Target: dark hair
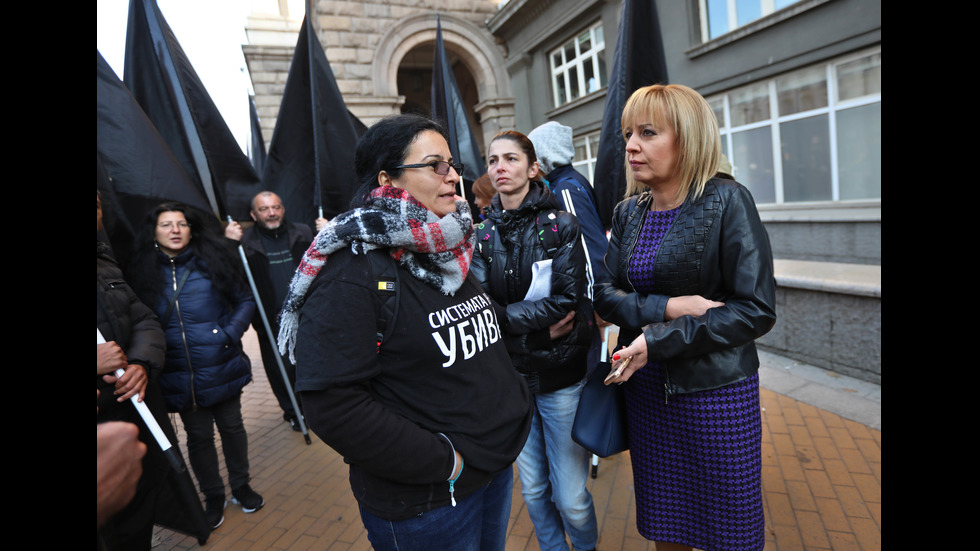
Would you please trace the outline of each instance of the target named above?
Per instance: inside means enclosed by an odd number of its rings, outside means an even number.
[[[528,165],[530,166],[537,162],[537,156],[532,141],[524,134],[515,130],[508,130],[497,133],[491,140],[490,144],[500,139],[506,139],[515,142],[528,158]],[[541,181],[541,169],[530,181]]]
[[[402,165],[418,135],[425,131],[434,131],[446,138],[446,132],[440,124],[426,117],[415,114],[402,114],[384,118],[370,127],[358,141],[355,156],[355,172],[360,185],[351,203],[352,208],[363,206],[370,194],[378,185],[377,176],[383,169],[393,178],[398,178],[403,171],[392,167]]]
[[[245,275],[243,266],[231,242],[224,237],[222,227],[215,216],[191,206],[175,202],[167,202],[156,206],[147,213],[144,224],[138,229],[134,244],[132,258],[128,268],[127,279],[144,303],[153,306],[166,284],[160,269],[159,254],[156,245],[156,227],[160,214],[167,212],[180,212],[184,214],[190,228],[192,239],[189,246],[194,248],[195,266],[207,276],[229,304],[234,303],[237,297],[245,288]]]

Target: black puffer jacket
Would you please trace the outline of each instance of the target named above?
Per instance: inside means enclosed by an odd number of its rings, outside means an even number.
[[[629,261],[651,199],[649,192],[623,200],[615,207],[610,244],[605,258],[606,278],[595,285],[595,309],[602,318],[621,327],[619,345],[627,345],[642,331],[647,342],[649,360],[663,363],[668,376],[667,394],[680,394],[715,388],[736,382],[756,372],[760,364],[754,340],[768,332],[775,323],[775,283],[770,243],[750,193],[745,187],[732,180],[711,179],[699,199],[688,197],[658,248],[653,270],[654,293],[637,292],[628,278]],[[663,320],[668,298],[683,295],[699,295],[725,304],[698,317],[684,316],[668,321]]]
[[[109,248],[105,243],[97,242],[97,326],[106,341],[116,342],[124,351],[128,363],[144,366],[148,378],[147,391],[149,391],[148,402],[156,416],[166,418],[166,413],[157,383],[164,364],[166,345],[163,332],[153,311],[138,299],[135,293],[123,278],[122,272],[116,263]],[[131,404],[118,402],[114,393],[114,384],[106,383],[101,376],[97,376],[97,387],[100,392],[98,400],[98,422],[113,420],[136,422],[140,418]]]
[[[594,318],[591,304],[587,297],[586,264],[579,223],[573,214],[562,211],[555,196],[540,182],[531,182],[529,192],[519,208],[503,211],[498,195],[493,198],[488,217],[477,229],[477,245],[471,269],[494,301],[504,322],[505,341],[516,369],[524,376],[532,393],[550,392],[564,388],[581,381],[585,377],[587,354],[591,343]],[[540,225],[557,232],[559,245],[552,258],[551,295],[540,300],[523,300],[531,284],[533,263],[549,258],[543,241],[537,234],[536,216],[546,216],[548,211],[556,211],[556,220],[541,220]],[[550,339],[549,326],[561,320],[571,310],[576,310],[573,331],[555,342]]]

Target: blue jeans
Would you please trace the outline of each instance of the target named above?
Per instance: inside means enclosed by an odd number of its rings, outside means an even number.
[[[513,486],[513,468],[506,468],[494,477],[489,484],[463,499],[458,499],[455,507],[447,505],[405,520],[392,521],[379,518],[360,507],[360,513],[374,551],[429,551],[435,549],[442,551],[503,551],[505,547]]]
[[[567,551],[566,532],[575,550],[595,549],[598,536],[597,521],[592,497],[587,487],[590,453],[571,439],[571,431],[577,407],[585,380],[581,382],[557,391],[535,395],[531,430],[524,448],[516,461],[522,486],[522,493],[542,551]]]

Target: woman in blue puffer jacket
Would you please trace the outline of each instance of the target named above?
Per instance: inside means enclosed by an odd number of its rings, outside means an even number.
[[[163,203],[151,211],[135,247],[129,273],[141,299],[155,311],[165,332],[167,348],[164,368],[159,381],[169,411],[179,413],[187,434],[188,457],[205,498],[205,513],[212,530],[223,522],[223,509],[226,504],[224,483],[220,476],[214,434],[215,425],[221,437],[234,502],[242,505],[244,512],[250,513],[264,506],[263,498],[250,488],[247,437],[241,414],[241,395],[243,387],[251,381],[251,363],[242,348],[241,339],[248,327],[255,309],[255,302],[246,284],[242,265],[230,243],[224,240],[217,220],[198,210],[178,203]]]

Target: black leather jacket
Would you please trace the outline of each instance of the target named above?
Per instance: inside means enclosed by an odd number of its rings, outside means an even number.
[[[556,221],[559,247],[552,258],[551,295],[539,300],[523,300],[531,283],[533,262],[549,258],[542,241],[537,234],[535,219],[541,212],[560,209],[557,199],[542,183],[532,181],[530,190],[520,207],[503,212],[498,195],[493,198],[488,218],[482,225],[495,225],[494,246],[480,240],[484,233],[479,230],[471,270],[494,301],[503,320],[505,341],[516,369],[523,375],[532,393],[552,392],[581,381],[585,375],[588,350],[591,344],[593,319],[592,308],[587,295],[586,263],[579,222],[572,214],[558,210]],[[576,310],[572,333],[556,340],[551,341],[549,327],[560,320],[571,310]]]
[[[707,184],[702,196],[695,200],[688,197],[658,249],[653,274],[655,293],[637,293],[628,278],[627,269],[644,216],[650,207],[651,195],[647,192],[620,202],[614,210],[611,241],[604,261],[608,272],[596,286],[595,309],[602,318],[621,326],[620,345],[628,345],[642,330],[647,342],[649,361],[657,361],[665,366],[667,373],[667,394],[681,394],[720,387],[740,380],[758,371],[759,361],[754,340],[768,332],[775,323],[775,283],[769,239],[749,191],[733,180],[712,179]],[[712,308],[700,317],[684,316],[665,322],[664,314],[668,297],[697,295],[725,303],[724,307]]]

